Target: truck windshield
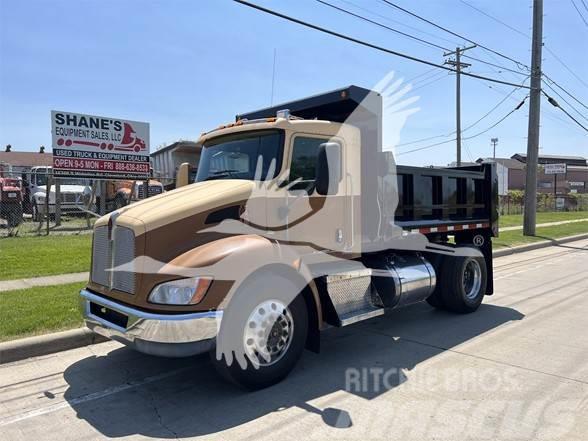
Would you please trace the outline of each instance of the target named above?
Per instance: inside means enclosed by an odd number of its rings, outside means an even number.
[[[278,130],[264,130],[266,131],[246,132],[215,138],[204,143],[201,155],[196,178],[197,182],[214,179],[233,179],[264,180],[273,178],[279,173],[281,164],[284,138],[283,132]],[[261,161],[261,174],[256,175],[258,161]],[[275,161],[272,176],[268,176],[272,161]]]

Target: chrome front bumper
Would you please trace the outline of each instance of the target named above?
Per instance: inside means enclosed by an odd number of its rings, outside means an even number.
[[[126,306],[99,296],[83,288],[80,292],[80,307],[87,327],[96,333],[129,346],[141,352],[153,355],[169,357],[183,357],[193,355],[207,351],[213,344],[219,328],[222,315],[222,311],[214,311],[180,314],[166,314],[150,313]]]

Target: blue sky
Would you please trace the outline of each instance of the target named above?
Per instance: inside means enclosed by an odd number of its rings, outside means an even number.
[[[412,80],[414,90],[404,97],[418,96],[418,111],[408,118],[400,133],[400,143],[452,132],[455,127],[455,76],[431,71],[427,66],[390,56],[263,14],[227,0],[175,1],[0,1],[0,146],[10,143],[14,150],[36,150],[40,144],[50,145],[50,110],[54,109],[148,121],[151,125],[151,148],[180,139],[196,139],[201,132],[233,119],[234,114],[270,105],[274,49],[277,53],[274,104],[350,84],[371,87],[392,70],[397,78]],[[476,41],[530,65],[530,40],[472,9],[459,0],[395,1],[399,4]],[[313,0],[281,1],[256,0],[257,3],[368,41],[436,62],[443,62],[442,51],[408,39],[343,14]],[[544,41],[547,46],[588,84],[588,30],[569,0],[545,1]],[[389,7],[377,0],[332,0],[328,1],[444,47],[454,48],[464,42]],[[541,153],[588,156],[588,137],[582,129],[571,123],[563,113],[542,101]],[[527,104],[494,129],[465,143],[464,160],[491,155],[490,137],[499,137],[497,156],[507,156],[526,150]],[[467,127],[501,101],[512,88],[462,77],[462,127]],[[525,34],[531,34],[531,0],[466,0]],[[583,102],[588,104],[588,88],[570,74],[551,54],[544,50],[544,71]],[[447,144],[399,156],[398,162],[417,165],[446,164],[455,159],[454,143]],[[462,136],[473,135],[487,128],[516,106],[527,93],[521,89],[505,100],[498,109]],[[519,83],[524,77],[510,72],[497,72],[493,67],[472,60],[471,72]],[[468,52],[472,56],[517,70],[516,65],[478,48]],[[441,138],[396,148],[399,153],[446,139]],[[569,99],[580,110],[588,111]]]

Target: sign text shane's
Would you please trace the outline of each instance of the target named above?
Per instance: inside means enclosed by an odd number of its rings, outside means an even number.
[[[52,111],[52,142],[54,161],[54,173],[59,176],[83,176],[95,178],[126,179],[140,179],[147,178],[149,174],[149,124],[141,122],[67,112]]]

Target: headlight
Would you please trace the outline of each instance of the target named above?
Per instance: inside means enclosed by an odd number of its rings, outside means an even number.
[[[151,292],[148,299],[150,303],[173,305],[191,305],[199,303],[203,298],[209,288],[212,281],[212,277],[194,277],[196,278],[181,279],[163,283],[156,286]]]

